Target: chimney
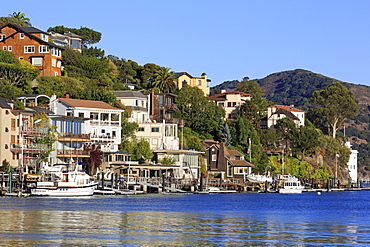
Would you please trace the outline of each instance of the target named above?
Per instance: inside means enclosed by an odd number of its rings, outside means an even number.
[[[65,94],[65,98],[70,98],[70,95],[69,94]]]

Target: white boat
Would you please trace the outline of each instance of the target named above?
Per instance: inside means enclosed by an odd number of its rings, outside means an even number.
[[[291,177],[288,180],[284,181],[284,187],[279,190],[279,193],[292,194],[298,194],[303,192],[304,187],[298,179],[299,178]]]
[[[254,174],[250,174],[245,177],[251,182],[258,183],[265,183],[266,181],[270,183],[274,182],[272,177],[268,175]]]
[[[90,180],[90,176],[84,172],[78,170],[78,165],[72,164],[67,165],[58,165],[45,169],[42,173],[42,181],[37,182],[35,188],[31,189],[31,196],[58,196],[62,197],[73,196],[92,196],[97,185],[97,183]]]
[[[220,187],[214,187],[213,186],[209,187],[206,191],[209,193],[236,193],[236,190],[225,190],[218,188]]]

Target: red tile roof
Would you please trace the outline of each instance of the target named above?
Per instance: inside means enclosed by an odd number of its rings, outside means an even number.
[[[293,107],[293,106],[276,105],[275,105],[271,106],[267,108],[274,108],[286,110],[292,112],[306,112],[304,111],[303,111]]]
[[[110,105],[109,104],[102,101],[83,100],[78,99],[64,98],[60,98],[58,99],[74,107],[93,108],[105,109],[118,110],[122,110],[123,112],[123,109],[117,108]]]

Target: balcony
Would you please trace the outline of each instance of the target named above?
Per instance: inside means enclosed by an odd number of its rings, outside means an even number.
[[[59,136],[58,140],[61,141],[66,141],[70,140],[77,141],[89,141],[90,139],[90,134],[86,134],[68,133],[60,133]]]
[[[90,125],[95,126],[120,126],[120,121],[106,121],[94,120],[90,120]]]
[[[165,105],[164,106],[165,110],[168,111],[173,111],[173,112],[178,110],[177,105],[175,104],[167,104]]]
[[[10,150],[12,152],[19,153],[23,152],[24,153],[45,153],[47,150],[48,149],[47,144],[23,144],[23,145],[20,143],[11,143]]]
[[[57,150],[57,156],[60,157],[71,157],[69,156],[76,157],[89,157],[90,155],[90,150]]]
[[[34,127],[24,126],[22,132],[24,135],[31,136],[42,136],[47,135],[48,131],[48,128],[42,127]]]
[[[117,137],[116,136],[104,135],[91,135],[91,141],[104,142],[113,142],[117,140]]]

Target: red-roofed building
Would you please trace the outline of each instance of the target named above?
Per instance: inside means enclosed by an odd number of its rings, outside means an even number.
[[[246,93],[235,91],[230,91],[228,92],[224,92],[210,96],[209,99],[214,102],[225,110],[226,120],[230,121],[234,121],[239,110],[241,105],[246,101],[250,101],[252,97],[252,95]]]
[[[305,111],[300,110],[292,106],[276,105],[274,105],[267,108],[267,116],[261,120],[261,128],[264,129],[271,128],[275,125],[276,125],[277,121],[286,117],[290,118],[295,122],[297,127],[302,126],[304,125],[305,117]]]

